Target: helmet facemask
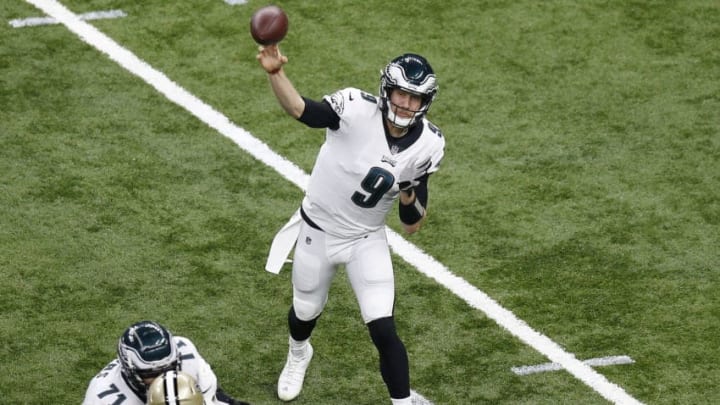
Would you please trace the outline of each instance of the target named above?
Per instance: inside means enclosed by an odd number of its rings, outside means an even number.
[[[407,128],[413,125],[427,113],[437,93],[438,88],[434,72],[428,62],[421,56],[413,54],[406,54],[392,60],[381,72],[380,94],[382,103],[381,108],[386,119],[394,126],[400,128]],[[394,110],[391,100],[392,91],[400,89],[408,93],[420,96],[421,100],[421,105],[419,109],[413,112],[413,116],[408,118],[398,116]]]

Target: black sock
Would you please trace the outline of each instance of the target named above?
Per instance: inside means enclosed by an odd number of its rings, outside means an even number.
[[[367,324],[372,339],[379,353],[381,374],[391,397],[397,399],[405,398],[410,396],[409,370],[409,362],[406,349],[396,332],[394,321],[392,317],[378,319]]]
[[[298,341],[303,341],[308,339],[311,335],[316,323],[319,316],[309,321],[305,321],[298,319],[294,309],[295,308],[291,306],[288,316],[288,322],[290,334],[292,338]]]

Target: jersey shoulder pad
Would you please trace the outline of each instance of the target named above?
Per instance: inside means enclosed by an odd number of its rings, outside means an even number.
[[[377,97],[373,95],[360,90],[358,90],[360,94],[361,99],[370,103],[378,105],[378,101]]]
[[[350,108],[362,108],[368,106],[377,107],[377,98],[373,95],[356,88],[349,87],[335,92],[335,93],[325,96],[324,99],[332,108],[338,116],[343,116]]]
[[[446,141],[441,129],[426,119],[423,121],[424,125],[422,137],[425,144],[433,149],[444,150]]]
[[[426,128],[440,138],[444,138],[444,136],[442,132],[439,127],[438,127],[431,122],[429,120],[425,119],[425,128]]]
[[[183,359],[188,358],[199,357],[199,353],[196,347],[193,342],[189,339],[184,337],[178,336],[174,336],[175,341],[180,355]]]

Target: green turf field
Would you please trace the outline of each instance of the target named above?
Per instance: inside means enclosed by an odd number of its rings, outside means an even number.
[[[382,66],[406,50],[427,56],[439,77],[440,91],[429,115],[447,137],[446,161],[431,182],[430,215],[422,231],[408,240],[580,361],[627,355],[635,363],[594,368],[620,393],[646,404],[708,404],[720,402],[720,72],[720,2],[709,0],[667,1],[411,1],[276,1],[290,16],[290,31],[281,48],[291,61],[284,69],[303,95],[316,99],[350,85],[376,94]],[[274,387],[287,351],[286,313],[291,299],[289,270],[276,276],[262,270],[272,237],[299,205],[303,190],[60,24],[15,28],[9,22],[45,14],[23,0],[4,0],[0,10],[0,404],[80,404],[89,380],[113,357],[117,338],[129,324],[148,317],[195,341],[227,392],[255,404],[279,404]],[[273,97],[248,31],[250,14],[265,1],[232,6],[221,0],[61,0],[73,13],[122,9],[124,18],[92,20],[91,25],[308,173],[325,133],[307,128],[285,115]],[[551,360],[476,307],[396,255],[398,329],[410,353],[412,388],[436,404],[608,404],[600,389],[565,370],[519,375],[512,368],[544,364]],[[297,404],[389,404],[377,366],[377,358],[345,276],[341,271],[313,338],[316,354]],[[401,230],[394,211],[388,220],[392,230]]]

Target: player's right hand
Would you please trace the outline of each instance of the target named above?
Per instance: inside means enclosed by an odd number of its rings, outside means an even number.
[[[281,53],[277,44],[271,44],[273,45],[259,46],[256,57],[265,71],[269,73],[275,73],[279,71],[284,64],[288,62],[288,58]]]

